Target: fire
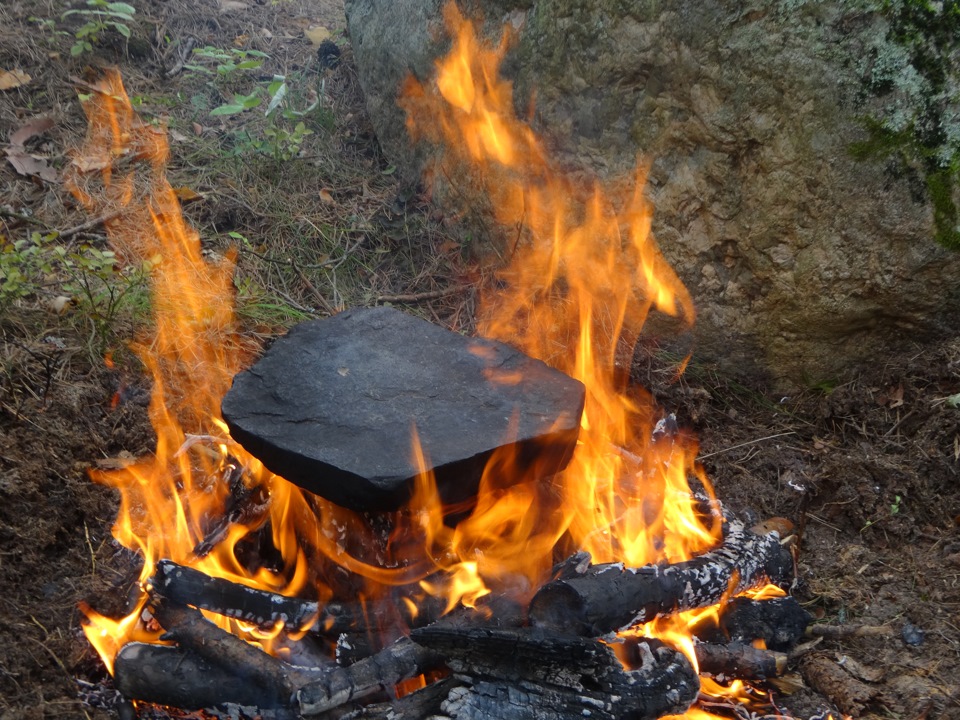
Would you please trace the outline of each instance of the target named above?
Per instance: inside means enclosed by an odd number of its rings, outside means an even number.
[[[120,490],[120,509],[113,531],[119,542],[143,555],[140,583],[146,585],[161,557],[252,587],[325,601],[337,594],[329,570],[341,566],[364,581],[362,597],[373,598],[387,586],[408,585],[445,598],[447,609],[472,605],[493,590],[528,598],[546,578],[555,559],[573,549],[588,551],[595,562],[622,562],[630,566],[681,561],[715,546],[721,538],[720,516],[710,484],[695,460],[697,443],[661,420],[651,396],[626,383],[631,352],[652,309],[693,322],[692,298],[661,255],[650,233],[651,209],[643,195],[644,173],[640,168],[629,191],[581,188],[562,173],[530,128],[513,114],[512,87],[497,74],[507,45],[485,46],[452,4],[444,11],[455,42],[450,55],[438,62],[435,88],[409,81],[403,100],[412,134],[445,145],[447,167],[467,168],[489,194],[501,224],[523,228],[523,239],[500,279],[506,290],[484,298],[479,325],[482,334],[508,342],[582,381],[588,390],[579,443],[569,467],[550,482],[519,476],[509,448],[494,455],[484,473],[474,508],[444,509],[414,433],[411,453],[421,471],[409,506],[391,518],[393,532],[386,541],[359,516],[306,493],[271,473],[232,440],[217,411],[233,376],[253,355],[238,332],[230,304],[233,255],[214,260],[202,256],[198,235],[182,220],[177,199],[162,173],[168,150],[162,132],[136,119],[118,76],[109,72],[84,105],[90,121],[87,140],[74,162],[74,192],[94,212],[123,211],[108,227],[116,252],[128,262],[151,262],[155,324],[134,348],[154,381],[150,414],[158,438],[155,454],[121,470],[95,473],[93,479]],[[132,639],[158,640],[148,620],[146,592],[133,611],[118,622],[85,607],[87,636],[110,669],[117,650]],[[707,608],[640,630],[681,646],[696,663],[689,628],[716,610]],[[271,651],[278,628],[256,628],[209,614],[208,618]],[[247,537],[267,533],[279,560],[266,565],[241,560]],[[240,496],[253,509],[214,529]],[[147,188],[139,187],[137,171],[146,163],[150,167]],[[91,170],[100,170],[101,186],[92,189]],[[444,521],[453,511],[462,516],[453,527]],[[691,492],[691,476],[701,496]]]

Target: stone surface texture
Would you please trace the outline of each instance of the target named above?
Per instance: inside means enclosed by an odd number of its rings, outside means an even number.
[[[409,496],[417,470],[412,451],[414,428],[436,479],[441,498],[449,502],[466,501],[475,494],[484,466],[495,450],[506,445],[517,451],[519,466],[540,476],[555,473],[568,462],[577,440],[584,399],[584,385],[500,342],[465,337],[394,309],[384,307],[346,311],[331,318],[301,323],[272,345],[259,362],[237,375],[221,406],[232,437],[275,473],[342,506],[363,511],[399,509]]]
[[[664,253],[690,289],[698,309],[696,359],[711,361],[736,374],[764,374],[787,386],[826,383],[907,344],[960,331],[960,256],[935,244],[932,208],[921,179],[886,159],[856,159],[850,148],[866,139],[863,117],[887,111],[864,89],[873,66],[897,49],[885,47],[886,21],[871,3],[786,0],[753,3],[730,0],[551,0],[540,2],[501,0],[483,3],[485,34],[495,42],[505,24],[515,29],[516,39],[502,70],[514,83],[515,105],[523,115],[535,96],[534,125],[565,164],[610,180],[630,173],[638,156],[650,163],[648,193],[655,207],[654,232]],[[346,0],[348,26],[371,117],[386,153],[408,173],[418,173],[425,161],[422,149],[412,152],[395,98],[406,73],[429,78],[432,59],[447,48],[438,0]],[[469,16],[480,2],[462,7]]]

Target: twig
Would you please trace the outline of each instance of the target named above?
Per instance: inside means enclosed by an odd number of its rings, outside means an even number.
[[[2,207],[0,207],[0,216],[27,223],[39,226],[45,229],[49,229],[45,223],[36,218],[26,215],[20,214]]]
[[[338,314],[336,310],[316,287],[312,283],[306,275],[295,262],[291,261],[290,264],[292,268],[302,282],[329,315],[333,315]]]
[[[419,293],[403,294],[391,294],[380,295],[376,301],[377,303],[398,302],[417,302],[438,299],[470,290],[470,285],[456,285],[444,289]]]
[[[91,219],[81,224],[63,231],[59,233],[59,238],[62,239],[71,237],[76,234],[90,230],[102,224],[108,223],[121,215],[124,210],[116,210]]]
[[[807,629],[806,634],[813,637],[820,637],[837,639],[838,638],[863,637],[886,636],[894,634],[894,630],[889,626],[885,625],[879,626],[857,625],[812,625]]]
[[[697,460],[701,460],[748,446],[776,438],[797,434],[796,431],[789,431],[780,433],[759,438],[732,446],[709,453],[698,456]]]
[[[181,54],[176,64],[168,71],[164,74],[168,78],[172,78],[182,71],[186,62],[197,42],[195,38],[189,37],[184,46],[184,50]]]

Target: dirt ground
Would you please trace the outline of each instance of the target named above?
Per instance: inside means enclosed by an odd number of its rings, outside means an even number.
[[[70,55],[85,17],[62,13],[87,6],[47,0],[9,0],[0,6],[0,71],[21,70],[31,78],[0,92],[0,136],[5,141],[36,117],[50,118],[52,126],[26,141],[26,150],[59,172],[45,178],[21,174],[0,157],[0,238],[7,253],[16,240],[77,227],[88,220],[59,175],[84,135],[85,120],[76,95],[101,66],[118,65],[140,113],[171,128],[171,177],[200,194],[184,207],[211,252],[244,238],[252,242],[241,254],[237,285],[241,317],[250,335],[265,339],[298,319],[408,293],[425,293],[475,281],[483,275],[462,258],[455,227],[400,182],[376,148],[352,73],[341,5],[337,1],[149,0],[137,3],[129,41],[107,29],[91,52]],[[949,340],[885,358],[829,386],[782,397],[763,386],[721,376],[695,359],[679,383],[666,384],[667,373],[645,364],[636,374],[701,440],[701,458],[724,503],[752,521],[786,516],[800,535],[798,596],[819,624],[884,627],[878,635],[824,639],[778,685],[788,694],[812,674],[796,670],[813,657],[839,672],[819,687],[853,717],[914,720],[960,718],[960,412],[960,340]],[[100,461],[151,453],[153,437],[146,415],[147,383],[126,344],[143,321],[134,302],[94,324],[82,309],[56,306],[69,282],[42,274],[35,289],[0,307],[0,720],[117,717],[101,690],[107,674],[82,635],[77,602],[86,601],[104,612],[120,612],[130,589],[136,558],[109,535],[118,498],[86,475]],[[321,114],[314,114],[295,160],[256,164],[234,150],[250,140],[233,117],[210,118],[211,108],[265,80],[236,73],[214,85],[201,71],[175,70],[188,38],[196,46],[265,52],[262,75],[285,74],[321,91]],[[418,301],[417,311],[457,329],[471,329],[471,293]],[[364,244],[341,274],[308,274],[309,259],[339,252],[359,227]],[[72,248],[104,247],[103,229],[95,225],[68,235]],[[342,63],[330,69],[317,56],[323,28],[343,51]],[[301,267],[263,260],[274,251],[293,252],[308,252]]]

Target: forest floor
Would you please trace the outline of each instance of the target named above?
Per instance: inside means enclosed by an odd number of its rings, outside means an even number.
[[[131,17],[63,13],[95,6],[46,0],[8,0],[0,5],[0,133],[7,153],[0,161],[0,719],[116,716],[81,700],[84,684],[103,685],[107,673],[82,633],[79,603],[118,612],[133,584],[131,554],[110,537],[118,503],[115,491],[90,481],[89,469],[153,452],[155,437],[147,417],[149,383],[129,344],[149,322],[147,272],[120,268],[108,251],[104,224],[90,221],[63,181],[87,130],[80,98],[106,66],[118,66],[138,115],[167,129],[171,144],[168,174],[208,254],[240,248],[234,281],[237,316],[247,336],[264,343],[301,319],[326,316],[343,308],[392,301],[457,331],[473,331],[475,291],[489,277],[455,223],[404,184],[377,147],[351,63],[340,0],[141,0]],[[752,521],[784,516],[796,526],[800,540],[798,597],[819,622],[847,626],[885,626],[884,634],[825,640],[814,650],[840,670],[834,699],[853,717],[919,720],[960,717],[960,347],[959,338],[888,357],[837,383],[782,396],[760,382],[734,381],[695,359],[679,382],[667,383],[655,364],[637,363],[635,376],[700,439],[701,460],[725,505]],[[262,110],[276,95],[275,76],[284,76],[283,112],[266,117]],[[326,37],[344,51],[338,64],[317,49]],[[83,28],[92,21],[108,21],[89,36]]]

